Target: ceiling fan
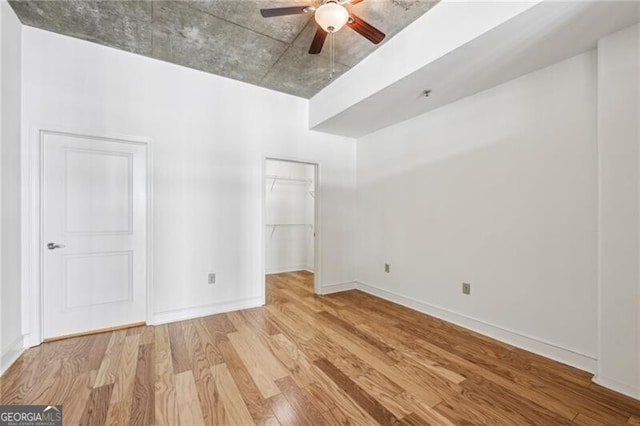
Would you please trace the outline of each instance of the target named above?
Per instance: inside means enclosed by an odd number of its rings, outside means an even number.
[[[385,38],[385,34],[357,16],[349,11],[345,6],[347,4],[355,5],[365,0],[321,0],[321,4],[317,7],[312,5],[261,9],[260,11],[262,16],[267,18],[280,16],[313,13],[318,26],[309,50],[309,54],[320,54],[327,35],[338,31],[345,25],[357,32],[374,44],[378,44]]]

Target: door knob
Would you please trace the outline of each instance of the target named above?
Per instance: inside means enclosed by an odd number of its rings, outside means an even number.
[[[60,244],[56,244],[52,242],[50,242],[47,244],[47,248],[50,250],[56,249],[59,248],[64,248],[67,246]]]

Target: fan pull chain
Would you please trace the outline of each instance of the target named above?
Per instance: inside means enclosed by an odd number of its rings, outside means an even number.
[[[330,53],[330,74],[329,79],[331,80],[332,79],[335,72],[335,62],[334,41],[334,33],[330,31],[329,35]]]

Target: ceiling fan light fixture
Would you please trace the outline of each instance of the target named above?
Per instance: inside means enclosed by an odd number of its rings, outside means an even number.
[[[346,8],[335,1],[330,1],[318,7],[315,13],[315,20],[322,29],[330,33],[339,31],[349,20],[349,14]]]

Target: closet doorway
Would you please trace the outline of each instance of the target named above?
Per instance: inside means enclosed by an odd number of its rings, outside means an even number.
[[[284,279],[289,272],[298,278],[302,277],[313,289],[314,293],[318,293],[318,262],[318,233],[317,224],[319,200],[317,192],[318,164],[272,158],[266,158],[265,163],[265,270],[266,274],[281,274]]]

